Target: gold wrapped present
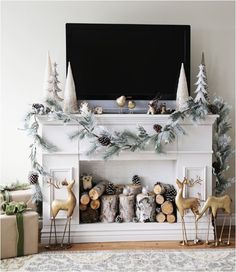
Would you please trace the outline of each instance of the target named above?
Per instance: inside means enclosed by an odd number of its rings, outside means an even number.
[[[0,215],[1,233],[1,259],[31,254],[38,253],[38,213],[31,211],[27,211],[21,214],[12,215],[8,215],[4,214]]]

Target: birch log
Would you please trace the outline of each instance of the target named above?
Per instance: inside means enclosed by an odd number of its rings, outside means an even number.
[[[155,194],[152,193],[148,195],[140,194],[139,193],[136,197],[136,216],[140,222],[153,222],[156,220],[155,215],[156,204],[155,199]]]
[[[119,212],[121,217],[124,223],[125,222],[132,222],[132,221],[135,216],[135,211],[134,213],[135,205],[135,195],[126,195],[120,194],[119,197]]]
[[[176,220],[176,218],[174,214],[168,214],[167,217],[167,222],[172,223],[174,223]]]
[[[103,181],[99,183],[95,186],[89,191],[89,195],[92,200],[95,200],[99,198],[104,192],[106,188],[106,186],[108,183],[108,181]]]
[[[141,185],[137,184],[129,184],[125,186],[128,188],[131,195],[135,195],[136,197],[136,195],[141,193],[142,191],[142,185],[140,184]]]
[[[157,214],[156,217],[156,221],[160,223],[163,223],[166,219],[166,215],[161,212]]]
[[[95,210],[99,208],[100,206],[100,200],[98,199],[94,200],[93,199],[90,203],[90,207]]]
[[[110,223],[114,222],[116,217],[118,205],[118,195],[103,195],[101,198],[101,211],[100,218],[101,222],[105,222]]]
[[[158,194],[157,196],[156,194],[156,203],[160,205],[164,203],[164,197],[162,195]]]
[[[161,209],[164,214],[168,215],[173,213],[173,206],[172,202],[168,201],[166,201],[161,205]]]
[[[85,211],[87,209],[87,205],[81,204],[79,204],[79,208],[81,211]]]
[[[90,202],[90,198],[88,194],[89,193],[84,192],[84,194],[83,192],[80,198],[80,200],[81,204],[86,205]]]

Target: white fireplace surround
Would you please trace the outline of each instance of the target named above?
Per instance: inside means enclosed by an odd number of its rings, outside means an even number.
[[[61,180],[65,178],[69,180],[75,179],[74,192],[77,198],[77,204],[72,218],[71,235],[74,243],[91,242],[124,241],[173,240],[181,240],[182,236],[180,219],[178,214],[177,223],[103,223],[81,224],[79,220],[79,178],[82,173],[90,173],[98,180],[104,178],[116,183],[129,184],[133,175],[137,174],[142,177],[143,185],[148,185],[150,189],[158,181],[175,184],[176,178],[182,179],[186,176],[194,179],[198,176],[202,179],[202,183],[186,189],[185,196],[200,196],[203,203],[212,192],[212,126],[217,116],[209,115],[197,125],[192,124],[190,120],[185,120],[182,125],[187,134],[178,136],[175,142],[164,147],[164,153],[156,154],[152,149],[136,152],[124,152],[108,161],[103,161],[101,154],[96,154],[90,157],[84,155],[89,146],[89,139],[70,141],[68,134],[78,128],[77,124],[72,122],[65,124],[60,121],[51,121],[44,117],[39,117],[41,126],[41,135],[58,147],[57,151],[52,153],[42,152],[41,161],[46,170],[50,172],[55,179]],[[153,124],[166,125],[169,115],[123,114],[105,114],[96,116],[98,124],[105,127],[110,131],[127,129],[135,130],[140,123],[149,133],[154,133]],[[66,189],[57,190],[52,186],[48,186],[44,179],[43,192],[44,196],[42,240],[44,244],[48,242],[50,227],[50,206],[53,199],[66,199]],[[188,239],[194,239],[195,230],[194,217],[189,211],[185,217]],[[62,236],[66,213],[61,211],[56,219],[58,237]],[[208,219],[205,215],[199,222],[199,238],[205,239]],[[213,239],[213,229],[211,225],[210,232],[210,239]]]

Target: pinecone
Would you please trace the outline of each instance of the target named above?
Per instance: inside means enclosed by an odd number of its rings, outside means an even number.
[[[140,178],[138,175],[134,175],[132,178],[132,183],[138,185],[142,184],[141,183]]]
[[[114,195],[116,193],[116,189],[114,184],[110,182],[109,182],[107,186],[106,187],[106,194],[110,195]]]
[[[122,217],[119,215],[117,215],[115,219],[115,222],[118,223],[122,223],[123,221]]]
[[[214,169],[214,171],[217,175],[220,171],[221,166],[220,162],[216,161],[214,162],[213,162],[212,166]]]
[[[137,217],[134,217],[133,219],[133,223],[138,223],[139,221]]]
[[[177,192],[175,188],[173,187],[175,186],[171,186],[170,190],[169,188],[168,190],[165,194],[165,197],[167,201],[172,201],[173,202],[174,201],[177,194]]]
[[[158,124],[154,124],[153,129],[158,133],[160,133],[162,129],[162,126]]]
[[[99,137],[98,139],[99,143],[103,146],[106,146],[110,145],[111,142],[110,138],[104,135],[104,136]]]
[[[44,109],[44,105],[43,104],[35,103],[32,105],[32,109],[38,110],[43,107]]]
[[[37,172],[35,172],[31,171],[30,173],[29,171],[28,180],[30,184],[37,184],[38,182],[38,180],[39,176]]]
[[[218,109],[217,106],[216,106],[212,104],[211,103],[208,107],[211,113],[213,114],[217,114],[218,113]]]

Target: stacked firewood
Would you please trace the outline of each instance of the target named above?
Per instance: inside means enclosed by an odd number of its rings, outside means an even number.
[[[156,221],[160,223],[166,222],[172,223],[176,222],[176,212],[175,197],[177,193],[176,190],[173,185],[159,182],[157,182],[154,187],[155,199],[157,204],[156,213]]]
[[[101,182],[94,186],[93,185],[92,176],[86,175],[85,175],[81,177],[81,183],[80,191],[81,189],[80,204],[79,206],[80,210],[80,219],[82,223],[94,223],[99,221],[99,216],[100,212],[99,209],[101,204],[100,197],[103,193],[105,191],[106,185],[106,181]]]
[[[173,185],[163,183],[159,182],[155,184],[153,192],[148,191],[146,187],[142,187],[138,176],[134,176],[132,184],[122,185],[121,184],[115,185],[113,183],[106,181],[101,181],[95,184],[94,184],[92,176],[88,175],[81,176],[80,189],[80,223],[94,223],[98,222],[109,223],[115,222],[119,223],[124,222],[154,222],[156,221],[160,223],[165,222],[173,223],[176,222],[176,210],[175,201],[176,191]]]

